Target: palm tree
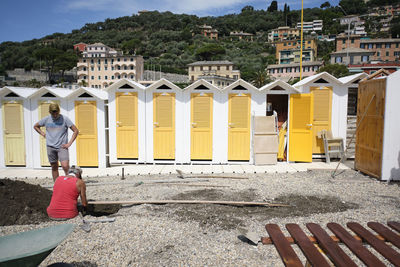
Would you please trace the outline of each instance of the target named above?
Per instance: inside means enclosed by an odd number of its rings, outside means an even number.
[[[253,85],[259,88],[272,81],[270,77],[267,73],[265,69],[260,69],[254,73],[252,81],[251,81]]]

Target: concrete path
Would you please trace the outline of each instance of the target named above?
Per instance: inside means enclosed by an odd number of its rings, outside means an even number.
[[[83,168],[83,177],[95,177],[118,176],[122,176],[123,171],[125,176],[140,175],[174,174],[176,174],[177,169],[182,171],[186,174],[227,174],[236,173],[240,174],[247,173],[289,173],[302,172],[310,170],[334,170],[339,162],[332,162],[328,164],[324,162],[300,163],[293,163],[279,162],[275,165],[256,166],[254,165],[185,165],[175,164],[167,165],[149,164],[125,165],[106,168]],[[0,170],[0,178],[51,178],[51,172],[50,168],[35,169],[19,168],[5,168]],[[341,163],[338,169],[341,170],[350,169],[350,168]],[[60,174],[64,173],[60,168]]]

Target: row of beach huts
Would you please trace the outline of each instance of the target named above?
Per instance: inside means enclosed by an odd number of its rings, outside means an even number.
[[[34,131],[33,126],[37,121],[48,114],[49,103],[58,103],[61,108],[61,114],[68,116],[76,125],[80,132],[76,141],[70,149],[70,163],[85,167],[96,167],[103,168],[110,165],[126,163],[201,164],[254,163],[253,117],[276,114],[279,127],[285,122],[288,127],[286,157],[286,161],[311,162],[313,157],[321,157],[324,152],[322,141],[318,136],[318,132],[324,129],[331,131],[334,136],[346,139],[347,121],[348,89],[356,86],[367,74],[360,73],[338,79],[325,72],[308,77],[293,85],[277,80],[258,89],[244,80],[238,80],[222,90],[204,80],[199,80],[183,89],[165,79],[161,79],[146,87],[130,79],[122,79],[104,89],[81,87],[75,90],[54,87],[28,88],[6,86],[0,89],[1,108],[0,155],[0,168],[20,166],[31,168],[48,167],[45,140]]]

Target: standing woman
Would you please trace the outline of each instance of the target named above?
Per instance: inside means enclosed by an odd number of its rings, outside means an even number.
[[[58,104],[53,103],[49,105],[49,111],[50,115],[45,117],[38,122],[34,125],[34,129],[42,136],[46,139],[47,152],[49,161],[51,165],[52,171],[52,175],[54,182],[59,177],[58,166],[58,161],[60,161],[66,176],[68,174],[69,164],[69,154],[68,149],[76,139],[79,133],[77,127],[73,124],[69,118],[65,116],[60,114],[60,108]],[[73,132],[72,138],[68,141],[68,128],[70,128]],[[46,133],[39,128],[44,127],[46,128]]]

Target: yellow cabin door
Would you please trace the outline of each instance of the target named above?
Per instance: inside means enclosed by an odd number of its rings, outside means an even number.
[[[77,157],[77,162],[79,166],[83,166],[92,167],[98,166],[98,153],[97,130],[97,110],[95,101],[75,101],[75,113],[76,125],[79,131],[79,134],[76,141]]]
[[[11,101],[3,102],[3,119],[4,141],[4,151],[5,165],[14,166],[21,166],[26,165],[25,158],[25,150],[24,129],[23,110],[23,106],[21,102]]]
[[[48,160],[47,152],[46,139],[41,136],[39,136],[40,140],[40,158],[41,166],[50,166],[50,164]],[[60,104],[59,101],[42,101],[40,102],[39,103],[39,107],[38,111],[39,113],[39,120],[40,120],[45,117],[50,115],[49,112],[49,106],[51,103],[55,103]],[[45,126],[44,128],[43,126],[41,131],[46,132]]]
[[[127,92],[125,93],[116,93],[116,131],[117,153],[117,158],[138,158],[138,99],[137,93],[133,92]]]
[[[250,118],[251,94],[229,94],[229,98],[228,133],[228,160],[242,160],[246,161],[250,159]]]
[[[290,97],[290,109],[289,132],[289,161],[312,162],[312,156],[313,134],[312,130],[313,112],[313,94],[292,94]]]
[[[313,96],[313,106],[314,110],[313,121],[313,153],[324,153],[324,147],[322,139],[318,137],[318,132],[322,130],[331,130],[331,124],[332,102],[332,87],[311,87],[310,91]]]
[[[153,135],[153,153],[154,159],[175,159],[175,93],[153,93],[153,124],[154,128]]]
[[[191,96],[191,160],[212,160],[212,133],[213,113],[212,115],[213,107],[213,94],[197,93],[193,93]]]

